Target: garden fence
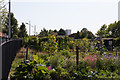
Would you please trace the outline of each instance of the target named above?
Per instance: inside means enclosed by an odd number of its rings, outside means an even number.
[[[0,80],[2,79],[3,80],[7,80],[10,70],[12,62],[14,59],[18,50],[21,48],[22,44],[22,40],[20,39],[13,39],[2,43],[0,46]]]

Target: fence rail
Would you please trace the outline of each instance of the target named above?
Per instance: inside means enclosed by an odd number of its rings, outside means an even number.
[[[2,49],[0,56],[2,57],[0,57],[2,61],[0,63],[0,69],[1,67],[0,72],[0,80],[2,79],[3,80],[7,80],[11,66],[12,62],[14,59],[18,50],[21,48],[22,44],[22,40],[20,39],[11,39],[13,40],[9,40],[4,42],[0,45],[1,51]]]
[[[0,45],[5,42],[9,41],[9,38],[4,37],[0,37]],[[12,40],[12,39],[11,38],[11,40]]]

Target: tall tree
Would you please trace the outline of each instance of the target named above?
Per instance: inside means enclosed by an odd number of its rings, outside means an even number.
[[[120,21],[116,22],[115,20],[115,22],[108,25],[108,27],[107,29],[107,25],[103,24],[105,25],[102,26],[101,27],[97,32],[96,34],[99,36],[106,37],[114,37],[115,38],[120,36]]]
[[[84,28],[82,29],[80,34],[81,38],[85,38],[86,36],[86,39],[88,35],[87,32],[88,32],[87,28]]]
[[[120,37],[120,22],[119,20],[113,29],[114,33],[113,31],[114,37]]]
[[[114,23],[109,24],[107,29],[108,37],[115,37],[116,35],[115,34],[115,30],[114,32],[115,28],[115,27],[117,24],[116,20]]]
[[[40,31],[39,36],[48,36],[48,32],[49,34],[48,29],[47,31],[44,27],[42,31],[41,29],[41,33]]]
[[[106,31],[107,29],[107,25],[105,24],[103,25],[102,25],[100,29],[97,31],[96,35],[104,37],[106,37],[107,33]]]
[[[83,28],[80,33],[80,38],[86,38],[90,39],[95,38],[94,34],[90,31],[87,30],[87,28]]]
[[[11,13],[11,38],[15,38],[18,37],[18,23],[16,18],[15,18],[13,13]],[[3,32],[8,34],[8,28],[9,22],[9,18],[7,17],[5,22],[5,26],[4,24],[5,28],[4,27]],[[8,15],[9,17],[9,14]]]
[[[65,30],[61,28],[58,32],[58,35],[66,35],[66,34]]]
[[[19,35],[17,35],[21,38],[27,36],[28,36],[26,29],[26,27],[24,23],[23,22],[19,29]]]

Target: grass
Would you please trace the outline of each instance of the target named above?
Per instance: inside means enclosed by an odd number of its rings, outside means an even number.
[[[16,68],[19,64],[20,62],[25,60],[25,53],[24,52],[26,51],[25,48],[21,48],[16,55],[15,59],[13,60],[9,74],[9,78],[10,76],[10,75],[14,73]]]

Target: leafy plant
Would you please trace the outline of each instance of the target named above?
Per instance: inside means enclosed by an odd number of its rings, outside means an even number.
[[[17,80],[15,79],[43,79],[47,76],[45,75],[48,75],[48,71],[47,67],[41,64],[43,62],[41,59],[40,61],[37,55],[34,55],[34,60],[32,61],[27,60],[23,62],[21,62],[19,66],[16,68],[16,72],[12,75],[11,74],[11,79]]]
[[[67,50],[64,49],[59,52],[64,56],[68,58],[70,58],[71,55],[70,52]]]

